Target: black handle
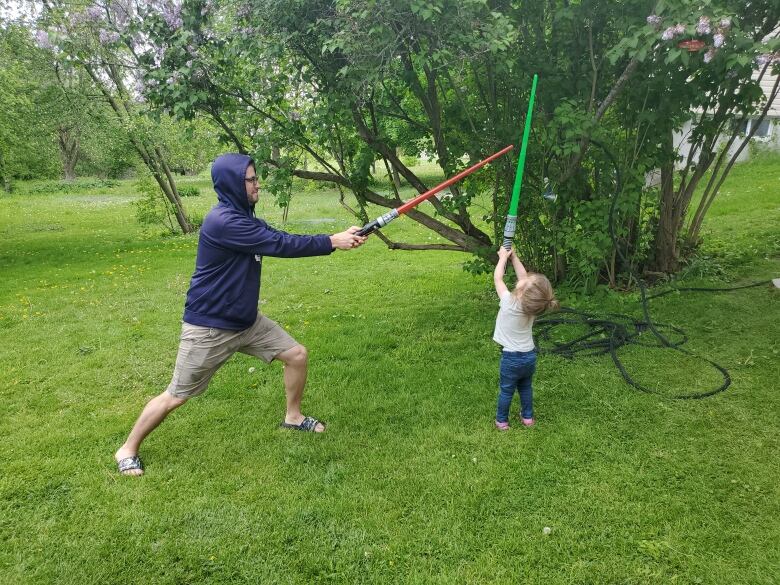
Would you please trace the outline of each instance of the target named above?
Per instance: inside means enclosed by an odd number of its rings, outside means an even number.
[[[364,237],[376,231],[381,227],[376,219],[363,226],[356,234],[362,237]]]

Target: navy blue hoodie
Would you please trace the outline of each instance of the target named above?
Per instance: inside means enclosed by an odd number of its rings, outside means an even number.
[[[190,324],[232,330],[243,330],[254,324],[258,311],[262,256],[291,257],[304,257],[330,254],[333,249],[328,235],[294,235],[269,227],[265,221],[254,217],[254,207],[247,198],[245,175],[247,169],[253,162],[249,156],[238,154],[226,154],[217,158],[212,165],[212,179],[219,203],[207,214],[200,231],[195,268],[187,295],[183,320]]]

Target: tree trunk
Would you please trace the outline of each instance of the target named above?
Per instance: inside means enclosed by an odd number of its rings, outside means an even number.
[[[2,184],[3,191],[10,194],[11,192],[11,183],[5,169],[5,163],[3,153],[0,149],[0,181]]]
[[[60,126],[58,129],[58,139],[65,177],[68,182],[76,179],[75,168],[80,156],[80,146],[78,132],[73,130],[71,127]]]
[[[663,164],[661,168],[661,189],[660,212],[655,238],[655,256],[652,266],[655,271],[667,273],[676,271],[678,264],[677,235],[677,224],[675,220],[674,189],[674,161],[672,160]]]
[[[396,191],[399,191],[401,188],[401,184],[400,175],[397,169],[394,165],[390,165],[391,169],[392,180],[394,184]],[[396,148],[396,155],[400,158],[401,153],[400,148]]]
[[[166,198],[172,205],[180,228],[184,234],[191,233],[194,229],[187,216],[173,178],[164,156],[160,149],[147,141],[146,137],[141,134],[130,132],[128,137],[135,150],[140,156],[162,190]],[[110,67],[106,70],[110,75],[113,82],[121,90],[115,96],[107,85],[94,70],[90,65],[83,64],[84,69],[95,83],[110,105],[120,123],[126,125],[137,113],[133,108],[132,103],[124,97],[127,93],[123,85],[122,80]]]

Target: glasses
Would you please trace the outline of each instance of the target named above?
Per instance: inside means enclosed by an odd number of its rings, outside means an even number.
[[[248,182],[255,184],[258,184],[259,180],[258,176],[255,176],[246,178],[245,177],[245,181]]]

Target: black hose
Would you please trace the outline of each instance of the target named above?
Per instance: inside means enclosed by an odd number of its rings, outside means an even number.
[[[730,374],[724,367],[709,359],[694,354],[681,346],[689,340],[684,330],[671,325],[654,322],[650,316],[649,301],[677,291],[722,292],[745,289],[764,285],[772,281],[755,282],[747,285],[725,288],[704,288],[696,287],[674,288],[647,296],[647,283],[632,268],[618,245],[614,227],[614,217],[617,200],[622,191],[622,180],[619,166],[612,153],[601,143],[591,139],[590,141],[604,152],[614,167],[616,187],[609,210],[608,227],[613,246],[624,265],[628,266],[639,286],[644,319],[637,319],[628,315],[610,314],[603,316],[564,307],[556,314],[542,316],[535,321],[534,328],[536,343],[540,353],[549,353],[572,359],[579,355],[590,356],[608,354],[625,381],[631,386],[643,392],[657,394],[661,393],[634,380],[618,356],[618,349],[630,344],[665,348],[677,351],[705,362],[717,370],[722,375],[722,383],[717,387],[700,392],[690,392],[674,395],[662,394],[672,399],[699,399],[715,395],[726,390],[731,384]],[[586,326],[587,332],[574,339],[563,342],[556,340],[555,329],[560,326]],[[640,334],[648,330],[655,336],[656,343],[646,343],[639,340]],[[664,334],[661,329],[674,333],[677,339],[670,339],[670,333]]]

